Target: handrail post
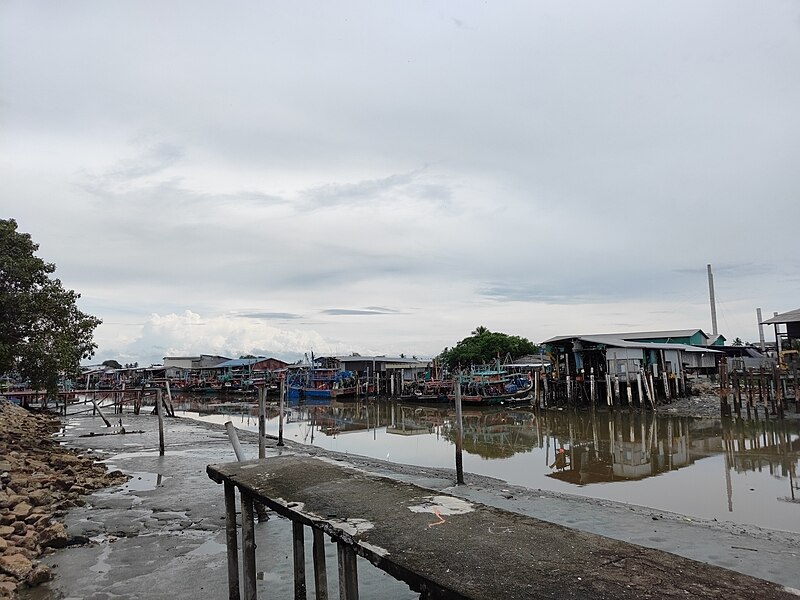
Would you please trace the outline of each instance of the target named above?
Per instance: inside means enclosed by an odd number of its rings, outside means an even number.
[[[244,490],[240,490],[242,513],[242,530],[243,546],[242,551],[244,596],[244,600],[256,600],[257,596],[256,589],[255,537],[254,518],[254,503],[252,495]]]
[[[229,600],[240,600],[239,568],[235,497],[235,486],[226,480],[224,483],[224,491],[226,515],[226,536],[229,594]]]

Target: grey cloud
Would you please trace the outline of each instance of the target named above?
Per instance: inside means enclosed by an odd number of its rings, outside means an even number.
[[[302,318],[301,316],[293,313],[277,312],[245,312],[238,315],[242,317],[254,319],[277,320],[293,320]]]
[[[391,314],[396,314],[396,311],[383,309],[326,309],[320,312],[324,314],[338,316],[347,316],[351,315],[356,316],[367,316]]]

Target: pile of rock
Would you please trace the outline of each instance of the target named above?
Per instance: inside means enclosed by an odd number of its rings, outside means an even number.
[[[43,554],[73,543],[63,524],[57,521],[69,508],[83,503],[83,497],[96,489],[122,483],[128,478],[121,471],[107,472],[105,466],[60,445],[52,437],[60,428],[60,421],[52,415],[32,413],[12,404],[0,396],[0,599],[15,598],[19,586],[34,586],[51,578],[49,567],[37,563],[36,559]]]

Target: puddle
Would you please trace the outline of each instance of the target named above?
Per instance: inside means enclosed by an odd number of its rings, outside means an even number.
[[[168,478],[161,474],[146,472],[132,472],[130,480],[122,486],[122,489],[130,491],[148,491],[153,490],[159,487],[163,487],[163,481]]]
[[[187,553],[187,556],[193,557],[196,556],[208,556],[226,552],[226,545],[218,542],[213,539],[207,540],[195,549]]]

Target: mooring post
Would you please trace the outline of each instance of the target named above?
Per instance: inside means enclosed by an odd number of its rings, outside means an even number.
[[[164,425],[163,421],[162,392],[160,388],[156,392],[156,410],[158,419],[159,429],[159,455],[164,457]]]
[[[281,382],[280,388],[279,409],[279,424],[278,439],[277,446],[284,446],[283,436],[284,420],[284,404],[286,393],[286,383],[284,378]]]
[[[294,596],[295,600],[306,600],[307,596],[306,591],[305,557],[304,546],[304,527],[302,523],[293,521],[292,525],[293,535],[293,554],[294,576]]]
[[[244,453],[239,440],[234,425],[230,420],[225,423],[225,427],[230,441],[237,459],[237,461],[241,462],[246,460]]]
[[[358,590],[357,567],[356,556],[352,547],[342,542],[338,542],[338,561],[339,583],[339,592],[340,600],[358,600]]]
[[[169,416],[175,417],[174,410],[172,402],[172,397],[169,379],[166,379],[165,383],[166,389],[166,395],[168,407]]]
[[[259,459],[265,459],[266,426],[265,422],[266,402],[265,398],[266,396],[266,386],[260,386],[258,389],[259,401],[258,399],[259,421]]]
[[[640,368],[637,372],[637,381],[638,397],[639,409],[642,410],[645,408],[644,392],[642,382],[642,374]]]
[[[455,377],[455,427],[456,431],[455,442],[456,457],[455,455],[456,464],[457,484],[464,484],[463,467],[463,427],[462,410],[461,387],[461,374],[459,369]]]
[[[596,395],[594,367],[591,367],[590,372],[590,396],[592,405],[594,408],[596,401]]]
[[[254,504],[252,495],[240,489],[240,494],[242,518],[242,531],[243,547],[242,551],[244,600],[256,600],[257,596],[256,589],[255,538],[254,515]]]
[[[226,537],[229,595],[229,600],[240,600],[238,548],[236,516],[235,495],[235,486],[231,483],[225,480],[224,485],[224,490],[226,517]]]
[[[325,553],[325,546],[324,535],[322,531],[316,528],[312,528],[313,538],[313,548],[312,552],[313,556],[315,587],[315,592],[316,600],[328,600],[327,573],[327,569]]]

